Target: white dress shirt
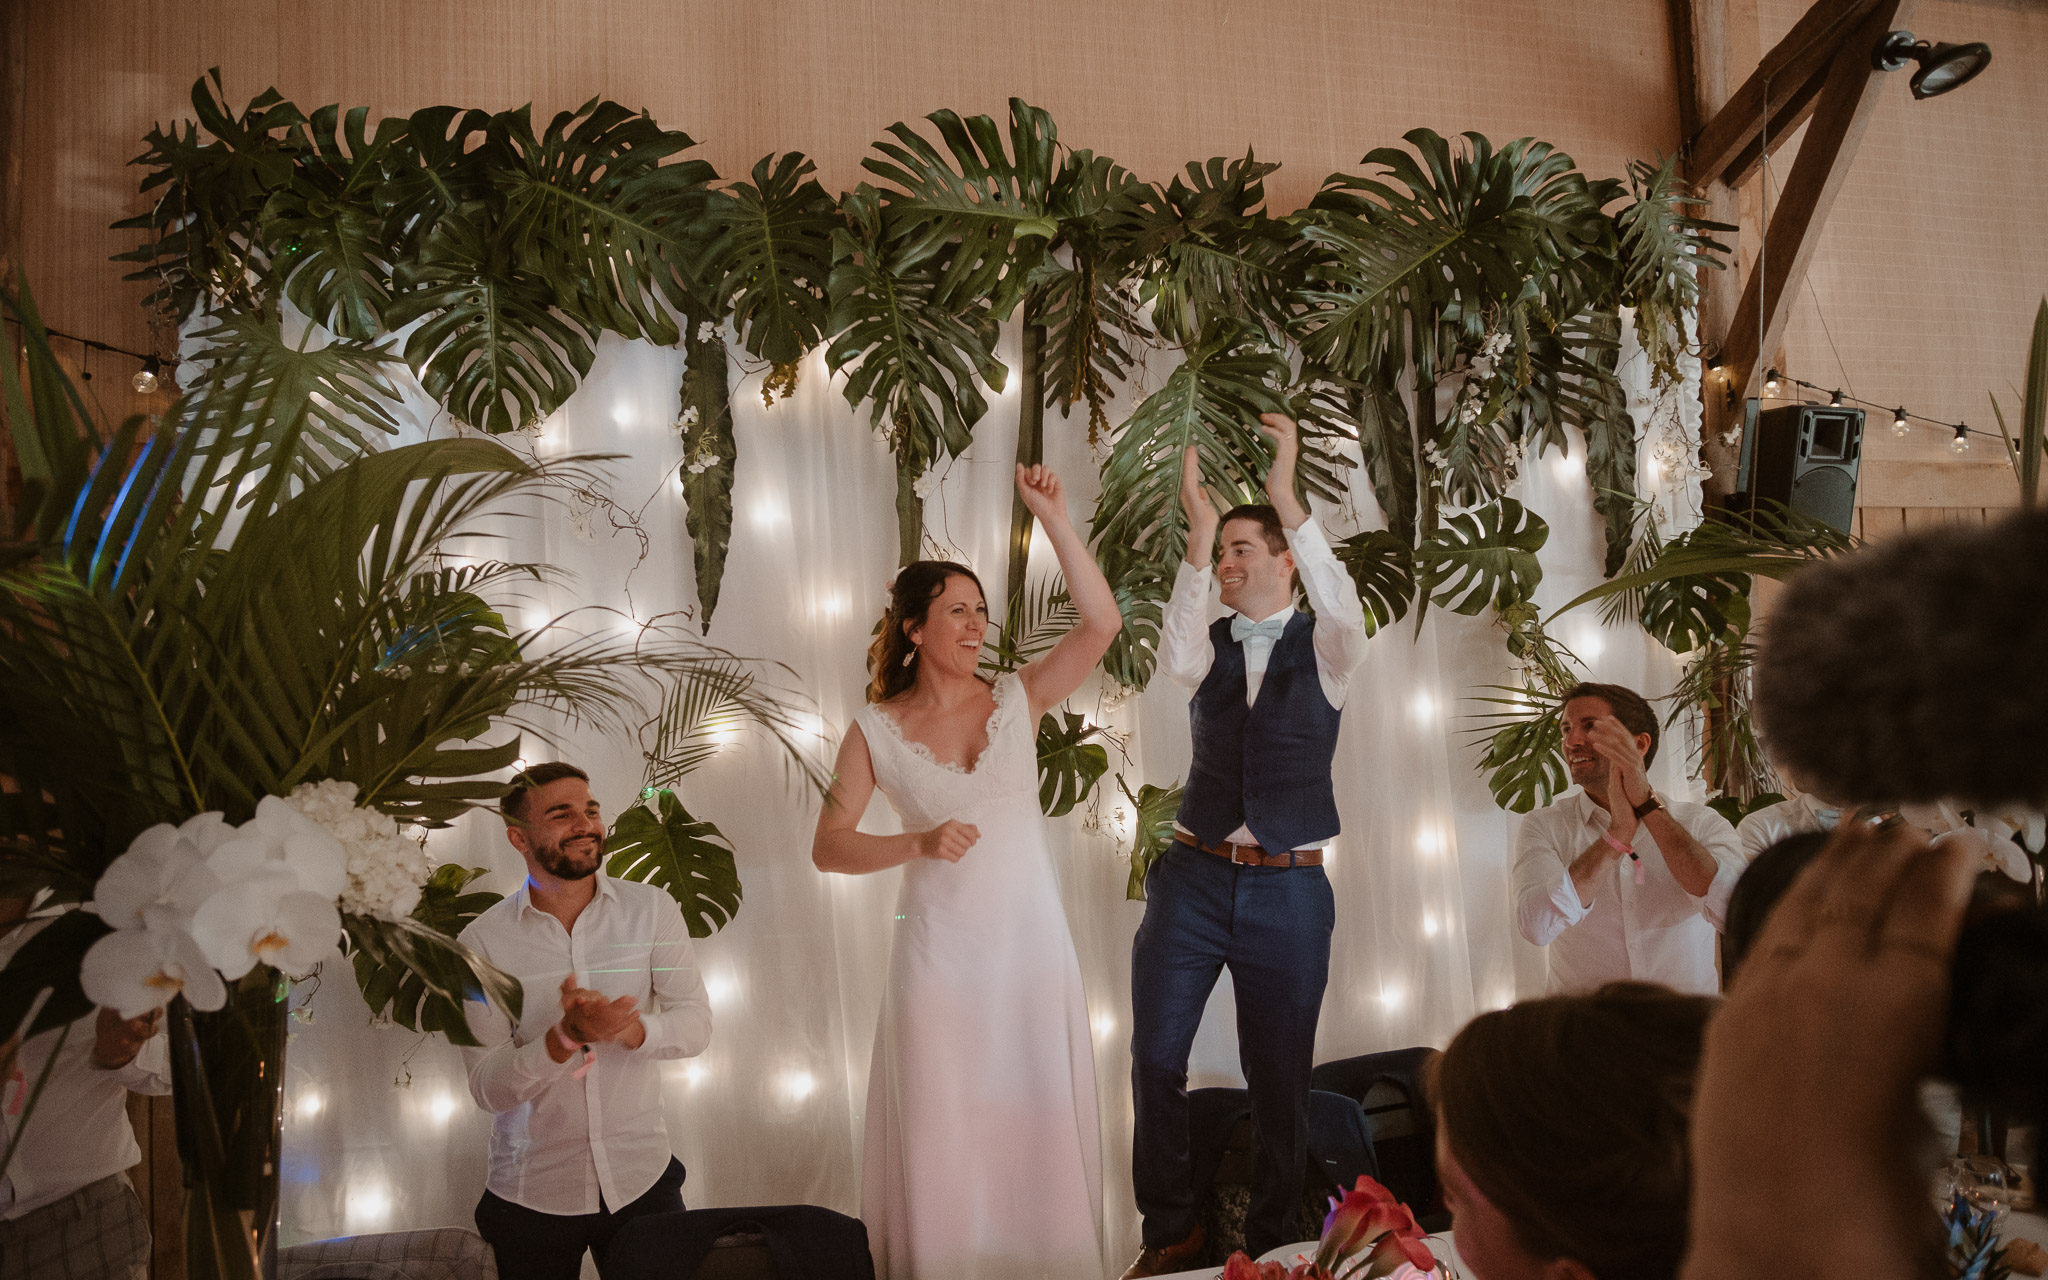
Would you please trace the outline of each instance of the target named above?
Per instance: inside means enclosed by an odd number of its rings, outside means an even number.
[[[1810,795],[1803,794],[1754,811],[1744,816],[1737,828],[1740,850],[1745,863],[1752,861],[1766,849],[1781,840],[1795,834],[1833,831],[1839,820],[1840,810],[1820,806]]]
[[[1351,675],[1364,656],[1368,636],[1363,608],[1354,581],[1335,555],[1313,516],[1285,535],[1307,598],[1315,613],[1313,643],[1321,688],[1333,708],[1343,709]],[[1179,562],[1174,588],[1163,614],[1158,654],[1160,671],[1171,680],[1190,689],[1200,686],[1214,662],[1214,650],[1209,632],[1208,601],[1214,582],[1213,566],[1196,569],[1184,559]],[[1276,640],[1255,633],[1243,640],[1247,705],[1254,704]],[[1235,844],[1254,844],[1256,840],[1245,825],[1228,837]],[[1289,604],[1271,617],[1288,619],[1296,611]]]
[[[60,1031],[53,1029],[28,1039],[20,1049],[13,1074],[0,1083],[0,1151],[4,1151],[19,1131],[20,1142],[5,1176],[0,1178],[0,1221],[11,1221],[60,1200],[92,1183],[135,1167],[142,1159],[126,1109],[128,1091],[164,1096],[172,1091],[166,1037],[160,1029],[125,1066],[108,1071],[91,1064],[98,1010],[71,1023],[60,1051],[57,1047]],[[30,920],[0,935],[0,966],[6,965],[29,938],[48,925],[48,919]],[[25,1102],[55,1050],[57,1056],[32,1113]]]
[[[1620,856],[1600,872],[1590,904],[1582,901],[1567,868],[1608,829],[1609,815],[1576,786],[1550,805],[1523,818],[1518,836],[1512,877],[1517,925],[1525,940],[1548,949],[1550,993],[1585,992],[1617,979],[1660,983],[1682,992],[1714,994],[1718,988],[1714,938],[1724,923],[1729,896],[1744,866],[1734,829],[1721,815],[1702,805],[1665,798],[1664,807],[1712,856],[1718,868],[1705,896],[1695,897],[1678,884],[1647,825],[1639,826],[1632,841],[1641,863]],[[1642,884],[1636,883],[1636,865],[1642,869]]]
[[[486,1186],[499,1197],[539,1212],[568,1215],[608,1209],[619,1210],[646,1192],[666,1168],[672,1154],[661,1106],[659,1061],[702,1053],[711,1035],[710,1006],[689,933],[675,900],[655,885],[613,879],[599,872],[596,894],[567,932],[555,917],[530,904],[528,885],[488,909],[462,932],[460,941],[521,981],[525,995],[516,1029],[494,1008],[476,1000],[464,1004],[469,1025],[484,1047],[463,1049],[472,1096],[495,1115]],[[562,1015],[558,988],[571,970],[581,985],[610,997],[635,996],[646,1038],[637,1050],[610,1043],[593,1046],[587,1074],[577,1078],[582,1052],[558,1064],[547,1053],[546,1036]]]

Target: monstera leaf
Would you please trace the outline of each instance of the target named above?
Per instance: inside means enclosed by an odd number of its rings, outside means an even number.
[[[521,270],[546,284],[556,307],[592,330],[603,329],[669,346],[679,340],[676,324],[661,302],[680,310],[704,233],[714,168],[699,159],[662,163],[696,145],[686,133],[661,128],[645,115],[613,102],[591,99],[575,111],[558,113],[543,133],[534,135],[526,107],[494,117],[489,131],[504,166],[493,178],[505,206],[498,232],[511,242]]]
[[[832,268],[832,235],[837,222],[835,202],[811,176],[816,167],[805,155],[794,152],[764,157],[752,167],[752,182],[740,182],[713,197],[711,220],[717,232],[704,251],[705,298],[730,311],[744,350],[779,366],[793,363],[820,341],[830,313],[825,290]]]
[[[367,341],[381,334],[390,294],[393,251],[383,240],[386,221],[376,205],[389,156],[406,134],[407,122],[399,118],[380,121],[374,136],[366,136],[367,108],[350,109],[342,125],[337,105],[315,110],[307,131],[308,142],[288,184],[271,196],[263,209],[262,228],[268,250],[283,278],[285,295],[306,315],[343,338]]]
[[[1413,550],[1402,538],[1386,530],[1363,531],[1339,542],[1333,549],[1357,586],[1365,617],[1368,636],[1405,617],[1414,599],[1416,582]]]
[[[1276,345],[1282,334],[1298,272],[1288,225],[1264,212],[1263,178],[1279,168],[1279,164],[1258,162],[1249,151],[1241,160],[1218,158],[1186,164],[1184,173],[1165,185],[1153,184],[1136,189],[1114,232],[1126,244],[1143,280],[1143,296],[1153,304],[1153,324],[1167,341],[1189,347],[1225,320],[1257,325]]]
[[[1256,333],[1226,325],[1186,354],[1186,358],[1120,429],[1102,473],[1102,488],[1092,530],[1098,547],[1131,546],[1163,567],[1185,553],[1186,529],[1178,498],[1184,449],[1196,447],[1204,481],[1229,504],[1248,499],[1259,487],[1268,446],[1253,425],[1260,413],[1285,413],[1289,406],[1277,390],[1289,376],[1284,356],[1256,344]]]
[[[1124,624],[1103,658],[1103,671],[1123,689],[1138,691],[1146,687],[1154,671],[1164,606],[1171,593],[1174,571],[1167,565],[1152,559],[1133,548],[1104,543],[1098,547],[1098,557],[1118,604]]]
[[[607,873],[618,878],[656,884],[677,900],[693,938],[706,938],[730,922],[741,904],[742,892],[731,845],[713,824],[690,816],[672,790],[661,789],[652,797],[653,807],[645,803],[632,806],[620,815],[607,840]]]
[[[970,429],[988,409],[975,380],[1000,390],[1007,371],[994,357],[995,323],[985,303],[955,314],[940,302],[938,273],[929,257],[917,258],[885,239],[879,193],[865,184],[843,200],[848,226],[834,233],[834,266],[828,288],[832,301],[830,328],[836,334],[826,353],[832,371],[850,370],[844,391],[850,405],[868,404],[872,423],[889,435],[896,450],[928,464],[941,455],[963,452],[971,441]]]
[[[944,151],[903,122],[888,128],[895,141],[878,141],[874,146],[886,159],[865,159],[862,166],[893,187],[884,191],[889,236],[905,265],[933,262],[939,266],[932,297],[940,307],[954,311],[988,298],[999,319],[1006,318],[1022,294],[1025,277],[1044,255],[1059,227],[1048,206],[1057,168],[1057,130],[1048,112],[1012,97],[1007,134],[990,116],[961,117],[947,109],[926,116],[940,135]]]
[[[1127,884],[1127,900],[1142,901],[1146,899],[1145,880],[1151,866],[1174,840],[1174,820],[1182,800],[1184,788],[1178,783],[1165,788],[1143,783],[1134,797],[1121,774],[1116,782],[1133,809],[1133,844],[1129,854],[1130,872]]]
[[[556,296],[545,282],[516,269],[503,233],[485,203],[475,202],[442,216],[417,259],[401,264],[395,277],[399,292],[387,309],[387,323],[396,329],[423,320],[406,340],[404,355],[427,391],[460,421],[485,432],[500,433],[535,425],[569,398],[594,361],[593,330],[581,330],[555,313]]]
[[[1497,610],[1530,599],[1543,574],[1536,554],[1548,539],[1548,524],[1513,498],[1503,498],[1493,506],[1446,519],[1437,533],[1417,547],[1415,554],[1416,575],[1424,594],[1440,606],[1461,614],[1474,615],[1490,605]]]
[[[1488,773],[1489,788],[1499,806],[1517,813],[1527,813],[1551,803],[1572,784],[1563,760],[1562,703],[1553,694],[1511,686],[1484,686],[1497,692],[1475,696],[1475,700],[1502,708],[1474,730],[1491,736],[1479,768]]]
[[[344,931],[357,980],[373,1015],[385,1015],[408,1030],[445,1033],[453,1044],[476,1046],[462,1009],[464,1000],[483,998],[500,1008],[516,1026],[523,1006],[522,984],[455,940],[468,924],[502,898],[488,891],[464,892],[469,883],[485,874],[487,869],[444,864],[433,871],[409,920],[395,921],[360,915],[344,915]]]
[[[1107,749],[1086,740],[1101,734],[1103,727],[1089,723],[1078,713],[1063,710],[1046,713],[1039,723],[1036,739],[1040,784],[1039,793],[1042,812],[1048,817],[1062,817],[1086,799],[1108,767]]]

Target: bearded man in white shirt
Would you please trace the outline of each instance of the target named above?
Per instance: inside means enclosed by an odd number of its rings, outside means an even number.
[[[603,1273],[610,1242],[627,1220],[650,1213],[681,1211],[685,1168],[671,1153],[660,1101],[660,1061],[701,1054],[712,1033],[709,1003],[687,927],[674,900],[660,888],[602,874],[606,827],[583,770],[555,761],[525,769],[501,804],[509,841],[527,863],[526,883],[470,923],[459,940],[522,982],[526,997],[517,1027],[477,1000],[465,1005],[470,1027],[485,1047],[464,1049],[471,1092],[482,1108],[495,1113],[487,1188],[474,1213],[479,1233],[493,1246],[501,1280],[576,1280],[587,1249]]]
[[[1744,865],[1733,826],[1706,806],[1656,796],[1645,775],[1660,739],[1657,716],[1639,694],[1618,685],[1583,683],[1566,692],[1562,706],[1564,757],[1575,786],[1551,805],[1524,817],[1517,840],[1512,884],[1518,929],[1531,944],[1548,947],[1550,993],[1581,993],[1618,980],[1655,982],[1686,993],[1716,994],[1715,933],[1724,925],[1729,897]]]
[[[142,1280],[149,1272],[151,1237],[144,1208],[125,1172],[142,1161],[126,1109],[129,1091],[160,1096],[172,1092],[168,1056],[159,1008],[130,1019],[103,1007],[69,1025],[68,1031],[48,1030],[25,1041],[0,1043],[0,1152],[15,1144],[14,1156],[0,1184],[0,1280]],[[50,921],[29,918],[30,898],[0,898],[0,969]],[[47,1079],[32,1112],[25,1100],[47,1068]]]

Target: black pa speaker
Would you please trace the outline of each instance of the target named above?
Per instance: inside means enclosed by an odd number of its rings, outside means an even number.
[[[1777,502],[1846,533],[1850,531],[1854,512],[1865,415],[1861,409],[1796,403],[1756,413],[1744,433],[1738,485],[1734,504],[1747,509],[1760,499]]]

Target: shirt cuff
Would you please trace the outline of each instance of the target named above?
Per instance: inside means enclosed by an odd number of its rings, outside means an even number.
[[[1334,554],[1315,517],[1311,514],[1301,525],[1293,529],[1284,530],[1285,539],[1298,560],[1304,556],[1334,559]]]
[[[1204,566],[1198,569],[1182,558],[1176,561],[1177,569],[1172,592],[1173,599],[1177,602],[1188,592],[1198,592],[1198,602],[1205,601],[1214,576],[1213,566]]]

